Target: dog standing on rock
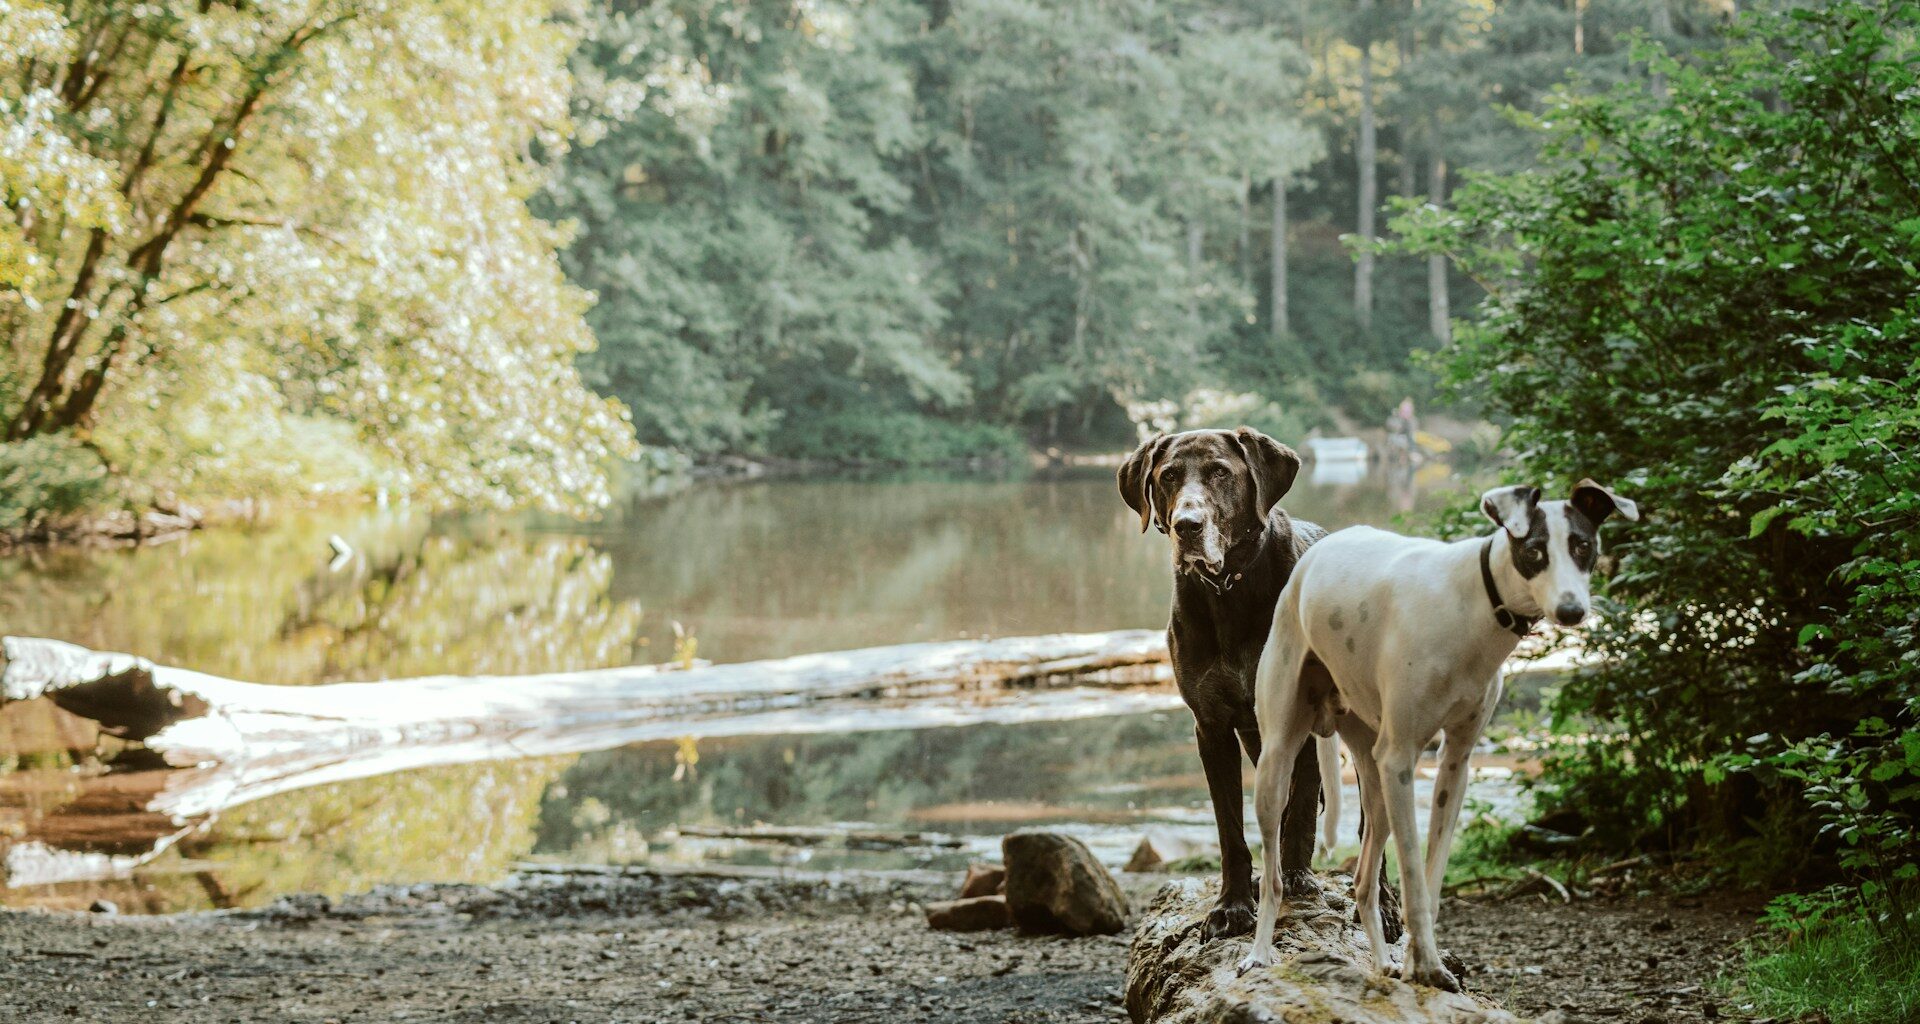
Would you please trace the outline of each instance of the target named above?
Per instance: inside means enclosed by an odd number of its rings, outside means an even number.
[[[1123,500],[1139,515],[1142,532],[1154,525],[1171,537],[1175,587],[1167,639],[1177,688],[1194,715],[1199,750],[1219,834],[1222,871],[1222,895],[1204,923],[1205,940],[1247,933],[1254,923],[1251,857],[1245,840],[1241,752],[1261,764],[1261,734],[1254,712],[1254,674],[1273,622],[1274,604],[1302,554],[1327,533],[1315,524],[1291,519],[1277,504],[1293,483],[1301,462],[1294,450],[1249,427],[1232,430],[1199,430],[1156,436],[1143,443],[1117,471]],[[1267,869],[1262,891],[1280,877],[1289,896],[1319,893],[1311,868],[1316,806],[1305,800],[1263,829]],[[1292,787],[1315,794],[1322,782],[1314,753],[1295,749],[1288,759]]]
[[[1439,958],[1433,931],[1440,889],[1464,791],[1469,757],[1501,695],[1501,666],[1543,615],[1569,627],[1586,619],[1600,524],[1613,512],[1637,521],[1636,504],[1587,479],[1564,501],[1541,502],[1538,487],[1501,487],[1483,495],[1482,511],[1500,527],[1492,536],[1445,544],[1360,526],[1336,532],[1305,552],[1279,599],[1256,681],[1257,718],[1266,743],[1256,774],[1255,805],[1266,848],[1257,931],[1242,971],[1271,964],[1280,893],[1273,885],[1275,837],[1294,827],[1294,764],[1310,736],[1339,734],[1351,753],[1361,790],[1363,833],[1354,892],[1378,971],[1389,965],[1375,882],[1389,834],[1396,844],[1408,942],[1404,978],[1457,992],[1458,983]],[[1437,733],[1444,734],[1423,862],[1417,833],[1413,774],[1427,742]]]

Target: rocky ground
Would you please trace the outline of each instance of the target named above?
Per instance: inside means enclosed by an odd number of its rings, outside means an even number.
[[[0,913],[0,1021],[189,1022],[593,1022],[1096,1022],[1120,1022],[1128,935],[1083,939],[930,932],[918,907],[952,895],[958,877],[926,874],[795,879],[679,875],[539,874],[500,887],[422,886],[389,889],[333,902],[314,897],[287,899],[263,911],[161,918]],[[1524,1015],[1562,1007],[1584,1020],[1691,1022],[1738,1015],[1715,1001],[1708,984],[1753,920],[1753,907],[1661,899],[1554,904],[1449,902],[1441,923],[1442,941],[1476,966],[1468,983]],[[1141,908],[1159,879],[1126,875],[1129,895]]]

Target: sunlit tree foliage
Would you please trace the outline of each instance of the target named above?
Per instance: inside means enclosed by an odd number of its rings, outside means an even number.
[[[52,4],[7,0],[0,17],[0,193],[0,416],[7,441],[69,435],[132,481],[187,493],[382,486],[448,503],[583,508],[606,499],[605,463],[632,450],[621,409],[584,388],[571,362],[593,344],[583,319],[588,297],[565,281],[552,254],[563,234],[529,215],[524,201],[544,180],[534,152],[564,148],[569,130],[566,58],[575,40],[539,0],[504,3],[320,0],[254,5],[200,2]]]

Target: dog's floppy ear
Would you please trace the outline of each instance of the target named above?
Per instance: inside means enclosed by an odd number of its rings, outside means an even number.
[[[1118,488],[1127,505],[1141,516],[1141,533],[1146,531],[1149,525],[1157,523],[1157,511],[1153,506],[1150,481],[1167,437],[1164,433],[1158,433],[1145,441],[1124,461],[1117,472]]]
[[[1293,449],[1250,427],[1242,426],[1229,435],[1235,441],[1251,471],[1255,486],[1256,507],[1263,523],[1273,506],[1290,490],[1301,464],[1300,457]]]
[[[1587,477],[1574,486],[1568,502],[1597,526],[1611,514],[1616,512],[1629,521],[1637,521],[1640,517],[1636,503],[1615,493],[1604,486]]]
[[[1538,505],[1541,494],[1540,488],[1524,485],[1491,489],[1483,495],[1481,506],[1483,513],[1499,525],[1514,539],[1524,539],[1529,531],[1532,510]]]

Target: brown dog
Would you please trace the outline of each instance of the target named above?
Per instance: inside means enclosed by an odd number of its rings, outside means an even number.
[[[1195,718],[1196,735],[1216,821],[1222,855],[1222,892],[1204,927],[1205,939],[1242,934],[1253,929],[1255,909],[1250,852],[1245,842],[1241,749],[1257,764],[1262,743],[1254,713],[1254,678],[1280,593],[1306,549],[1327,534],[1318,524],[1291,519],[1277,504],[1296,477],[1301,459],[1292,449],[1249,427],[1232,430],[1200,430],[1157,436],[1143,443],[1118,470],[1118,486],[1128,506],[1140,515],[1142,532],[1153,525],[1171,537],[1174,574],[1168,643],[1177,686]],[[1291,899],[1319,892],[1311,868],[1316,810],[1313,800],[1296,800],[1289,803],[1280,830],[1280,864],[1284,894]],[[1292,792],[1318,792],[1322,778],[1313,750],[1303,750],[1292,768]],[[1389,942],[1398,939],[1397,898],[1378,871]]]
[[[1195,718],[1198,745],[1217,824],[1222,860],[1222,893],[1204,926],[1207,940],[1252,931],[1255,911],[1251,858],[1244,836],[1241,749],[1257,763],[1261,744],[1254,713],[1254,677],[1278,597],[1300,555],[1327,532],[1313,523],[1292,520],[1277,504],[1293,483],[1301,462],[1294,450],[1249,427],[1234,430],[1200,430],[1157,436],[1143,443],[1118,470],[1119,488],[1128,505],[1140,515],[1142,531],[1153,525],[1172,538],[1173,594],[1168,640],[1176,684]],[[1289,897],[1318,891],[1311,872],[1316,810],[1313,800],[1292,803],[1281,830],[1282,879]],[[1321,778],[1313,750],[1304,750],[1294,766],[1291,782],[1296,792],[1317,792]]]

